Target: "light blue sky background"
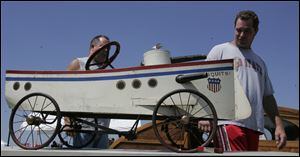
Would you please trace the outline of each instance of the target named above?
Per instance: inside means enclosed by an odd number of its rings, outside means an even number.
[[[143,53],[151,49],[154,44],[158,42],[162,43],[165,49],[169,50],[172,56],[178,56],[200,54],[207,54],[213,46],[233,39],[233,29],[234,17],[238,11],[246,9],[254,10],[260,18],[260,29],[253,44],[253,49],[266,61],[275,92],[275,96],[279,105],[299,109],[299,2],[195,2],[92,2],[1,2],[1,140],[7,141],[8,121],[10,114],[10,110],[7,106],[4,95],[5,77],[5,71],[9,69],[22,70],[64,70],[75,57],[87,55],[89,42],[96,34],[104,34],[121,44],[121,52],[113,64],[117,68],[136,66],[143,60]]]

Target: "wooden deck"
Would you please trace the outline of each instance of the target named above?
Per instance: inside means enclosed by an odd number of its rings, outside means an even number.
[[[138,131],[137,138],[137,139],[130,141],[129,141],[123,137],[120,138],[113,143],[111,144],[110,148],[113,149],[137,149],[158,150],[167,150],[156,138],[156,137],[153,131],[151,123],[148,123],[138,128],[137,133]],[[299,138],[295,139],[297,140],[291,140],[287,141],[287,144],[285,148],[281,150],[277,149],[275,140],[260,140],[259,143],[259,151],[266,151],[295,152],[299,153]],[[282,118],[294,124],[299,127],[299,111],[297,110],[283,107],[279,107],[279,111]],[[299,136],[298,131],[296,136]]]

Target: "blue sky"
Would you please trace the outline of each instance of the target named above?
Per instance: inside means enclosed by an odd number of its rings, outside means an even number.
[[[159,42],[174,56],[202,54],[207,54],[214,45],[233,40],[233,24],[236,13],[241,10],[248,9],[255,11],[260,19],[259,31],[253,43],[252,47],[256,53],[262,57],[268,66],[269,75],[273,84],[276,99],[279,106],[289,107],[299,109],[299,2],[294,1],[288,2],[272,2],[268,1],[262,2],[200,2],[195,1],[187,2],[179,1],[169,2],[44,2],[1,2],[1,139],[7,141],[8,121],[11,112],[7,106],[4,95],[5,75],[5,70],[65,70],[68,64],[76,57],[87,56],[89,42],[95,35],[104,34],[121,44],[121,52],[113,64],[115,68],[138,66],[143,59],[143,53],[151,49],[154,44]]]

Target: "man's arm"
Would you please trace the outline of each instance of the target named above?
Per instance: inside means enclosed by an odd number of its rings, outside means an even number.
[[[75,59],[68,65],[67,70],[72,71],[79,70],[80,68],[79,61],[76,59]]]
[[[287,139],[283,124],[279,114],[277,104],[275,99],[273,95],[269,95],[271,96],[264,96],[263,100],[263,104],[264,110],[270,118],[273,123],[274,123],[275,127],[275,137],[276,143],[278,148],[281,149],[286,145],[286,139]]]

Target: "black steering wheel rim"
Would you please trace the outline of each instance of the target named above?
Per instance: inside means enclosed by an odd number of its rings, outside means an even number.
[[[120,51],[120,45],[117,41],[113,41],[111,42],[110,42],[106,44],[102,47],[99,49],[89,57],[86,63],[85,68],[87,70],[91,70],[90,67],[92,66],[99,65],[97,69],[105,69],[109,64],[112,67],[111,63],[113,62],[119,53]],[[92,62],[96,56],[104,50],[107,49],[108,49],[108,53],[106,57],[104,62],[100,63],[93,63],[92,65]],[[116,45],[116,48],[114,53],[110,58],[109,55],[110,47],[114,45],[115,47]]]

